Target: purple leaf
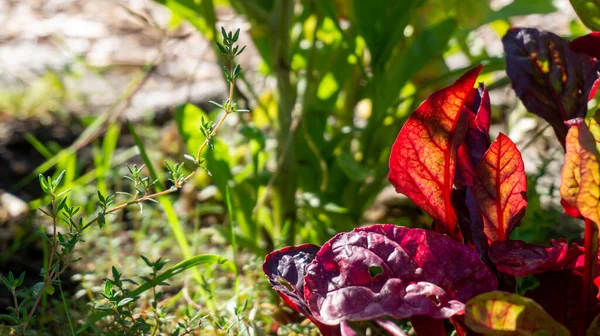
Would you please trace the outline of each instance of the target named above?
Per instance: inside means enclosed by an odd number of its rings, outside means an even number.
[[[581,250],[577,246],[570,248],[564,239],[554,240],[552,247],[529,244],[519,240],[497,241],[492,243],[488,251],[489,257],[499,271],[514,276],[526,276],[532,274],[540,273],[552,270],[557,271],[562,270],[568,267],[573,267],[581,254]]]
[[[304,278],[306,266],[314,259],[319,250],[318,246],[310,244],[305,244],[300,246],[290,247],[286,247],[280,250],[268,254],[263,265],[263,270],[269,282],[274,290],[283,298],[285,302],[298,312],[308,317],[312,316],[304,299]]]
[[[316,320],[309,309],[304,296],[304,278],[307,265],[313,260],[319,250],[318,246],[310,244],[299,245],[301,246],[287,247],[280,250],[268,254],[263,265],[263,270],[271,286],[288,305],[297,312],[302,314],[314,323],[320,330],[323,335],[330,336],[339,336],[341,331],[339,326],[333,326],[325,325]]]
[[[511,28],[503,39],[504,48],[506,53],[506,70],[515,91],[529,112],[533,113],[545,119],[553,128],[563,147],[568,128],[563,122],[571,119],[586,116],[588,98],[598,76],[599,65],[597,60],[586,55],[569,49],[569,42],[552,33],[529,28]]]
[[[472,97],[465,104],[467,112],[468,128],[466,135],[458,150],[456,179],[464,184],[472,186],[476,168],[479,162],[491,144],[489,133],[491,114],[491,106],[489,94],[484,84],[480,82],[479,89],[473,89]]]
[[[304,294],[309,307],[314,316],[324,324],[334,325],[346,320],[368,320],[384,315],[400,318],[423,315],[435,318],[448,318],[463,311],[465,302],[472,297],[497,288],[497,279],[487,266],[481,261],[478,252],[441,234],[420,229],[411,229],[388,224],[377,224],[369,227],[356,229],[352,232],[338,234],[323,246],[306,272]]]

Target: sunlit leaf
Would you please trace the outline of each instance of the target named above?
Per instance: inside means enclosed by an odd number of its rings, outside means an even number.
[[[600,165],[599,161],[600,155],[596,146],[596,141],[583,119],[579,118],[570,122],[571,126],[567,135],[565,161],[562,172],[562,176],[560,190],[562,199],[571,206],[577,209],[581,215],[599,224],[600,220]],[[595,119],[590,120],[591,127],[598,128]]]
[[[500,134],[487,151],[477,168],[473,189],[474,195],[483,215],[484,225],[484,232],[490,241],[502,240],[508,239],[512,231],[524,215],[526,205],[527,179],[525,174],[523,161],[520,153],[516,146],[507,136]]]
[[[539,305],[532,300],[514,294],[496,291],[479,295],[468,302],[465,309],[467,326],[474,331],[486,335],[570,335],[569,331],[563,326],[550,317]]]
[[[467,130],[467,122],[463,107],[468,97],[471,93],[481,66],[467,72],[452,85],[434,93],[425,100],[413,113],[401,130],[392,148],[389,163],[390,170],[388,178],[397,191],[406,195],[427,213],[435,219],[441,222],[452,235],[456,235],[457,221],[451,200],[451,195],[456,167],[457,150],[464,137]]]

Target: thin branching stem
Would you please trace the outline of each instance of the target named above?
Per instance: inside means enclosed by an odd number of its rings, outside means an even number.
[[[105,211],[103,215],[111,214],[132,205],[162,196],[170,194],[182,187],[182,185],[192,178],[196,173],[200,167],[203,152],[209,144],[211,140],[217,133],[226,119],[233,111],[233,95],[235,87],[234,78],[229,83],[229,98],[224,107],[224,114],[208,136],[204,141],[198,150],[196,157],[196,164],[191,173],[186,176],[172,188],[152,194],[146,195],[142,197],[133,199]],[[229,55],[230,65],[230,73],[233,73],[235,64],[234,63],[234,58],[235,56],[230,49]],[[98,221],[99,217],[96,216],[83,226],[82,231],[86,229],[93,224]]]

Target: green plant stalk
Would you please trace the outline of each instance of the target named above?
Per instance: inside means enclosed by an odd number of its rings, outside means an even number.
[[[275,38],[275,58],[275,71],[277,79],[279,97],[278,108],[279,134],[277,155],[282,158],[279,172],[273,192],[273,208],[276,226],[281,230],[286,222],[290,223],[286,244],[293,245],[295,236],[296,208],[295,203],[296,183],[295,160],[293,138],[289,138],[292,142],[290,147],[286,146],[289,137],[293,137],[294,133],[287,133],[292,123],[292,116],[294,97],[290,77],[289,54],[289,31],[293,9],[293,1],[278,1],[274,13],[278,14],[271,27],[271,31]]]
[[[58,214],[56,206],[56,199],[53,193],[52,198],[51,207],[52,211],[53,231],[53,235],[50,250],[50,255],[48,259],[48,263],[46,269],[46,274],[44,280],[44,286],[36,297],[34,303],[29,312],[21,330],[21,333],[24,334],[28,326],[29,321],[31,320],[42,298],[45,294],[46,288],[50,285],[55,274],[54,272],[53,261],[57,246],[57,233],[56,229],[57,227],[56,218]]]

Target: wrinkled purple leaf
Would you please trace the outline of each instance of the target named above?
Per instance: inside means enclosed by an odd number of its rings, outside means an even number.
[[[334,336],[340,335],[340,329],[338,325],[334,327],[320,323],[313,315],[309,309],[304,297],[304,279],[306,268],[315,257],[319,249],[317,245],[305,244],[300,246],[286,247],[280,250],[268,254],[263,265],[263,270],[271,286],[288,305],[297,312],[302,314],[314,323],[320,330],[323,335]]]
[[[289,305],[295,310],[307,316],[312,316],[304,299],[304,278],[306,266],[314,259],[319,249],[318,245],[306,244],[300,246],[290,247],[286,247],[280,250],[268,254],[263,265],[263,270],[271,285],[285,301]]]
[[[599,61],[586,55],[569,49],[569,42],[552,33],[529,28],[511,28],[503,39],[504,48],[506,53],[506,70],[515,91],[529,112],[533,113],[545,119],[553,128],[563,147],[568,127],[563,123],[569,119],[586,116],[588,98],[598,76]]]
[[[411,229],[388,224],[377,224],[369,227],[356,229],[352,232],[339,234],[324,245],[306,271],[304,295],[311,311],[316,318],[325,324],[334,325],[346,320],[368,320],[384,315],[402,318],[418,315],[424,315],[435,318],[448,318],[463,311],[464,304],[469,298],[497,288],[497,278],[481,260],[478,252],[443,235],[420,229]]]

